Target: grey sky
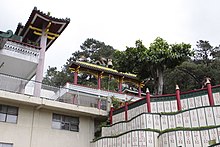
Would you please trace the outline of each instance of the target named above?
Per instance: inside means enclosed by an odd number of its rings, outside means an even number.
[[[16,0],[12,1],[4,0],[0,0],[1,4],[0,15],[0,30],[5,31],[9,29],[15,31],[15,30],[19,21],[25,24],[34,6],[44,12],[50,12],[53,17],[64,18],[69,17],[71,21],[68,27],[49,49],[46,54],[45,70],[49,66],[55,66],[59,68],[63,65],[73,52],[79,49],[81,44],[88,38],[93,38],[104,42],[120,50],[125,50],[127,46],[133,46],[136,40],[141,39],[147,47],[158,35],[170,43],[181,42],[189,43],[194,46],[199,39],[210,41],[211,45],[216,46],[220,44],[220,9],[218,8],[220,5],[220,0]]]

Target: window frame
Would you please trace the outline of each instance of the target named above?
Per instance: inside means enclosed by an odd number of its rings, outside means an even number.
[[[0,110],[0,115],[5,115],[4,117],[4,121],[3,119],[1,120],[0,118],[0,122],[12,123],[16,124],[18,119],[18,114],[19,108],[15,106],[6,105],[2,104],[0,104],[0,107],[5,108],[5,111],[4,109]],[[15,117],[15,119],[8,119],[11,117]]]
[[[59,114],[55,113],[52,113],[52,127],[53,129],[64,130],[75,132],[79,132],[79,126],[80,120],[79,122],[79,117],[72,116]],[[56,125],[53,124],[57,123],[56,124]],[[75,129],[72,128],[74,127]]]
[[[5,147],[2,145],[11,145],[11,147],[13,147],[13,143],[10,143],[0,142],[0,146],[3,147]]]

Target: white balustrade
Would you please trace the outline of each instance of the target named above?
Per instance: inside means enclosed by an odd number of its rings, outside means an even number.
[[[21,44],[11,41],[7,41],[5,45],[4,44],[4,49],[19,53],[31,56],[38,57],[39,55],[39,50],[33,47],[29,46],[28,46]]]

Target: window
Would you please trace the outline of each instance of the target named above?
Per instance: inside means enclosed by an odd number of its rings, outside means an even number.
[[[18,108],[13,106],[1,105],[0,103],[0,121],[2,122],[17,123],[18,109]]]
[[[9,143],[0,143],[0,147],[13,147],[13,144]]]
[[[52,128],[63,130],[67,130],[72,131],[79,132],[79,118],[77,117],[68,116],[64,115],[57,114],[53,114],[52,123]]]

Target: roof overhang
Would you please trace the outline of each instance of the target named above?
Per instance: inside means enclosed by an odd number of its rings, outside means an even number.
[[[116,77],[123,78],[124,81],[128,81],[138,84],[141,82],[137,77],[135,74],[125,73],[119,72],[116,70],[109,68],[98,65],[85,62],[79,61],[73,61],[70,66],[70,69],[74,70],[79,69],[79,71],[85,71],[83,72],[93,73],[95,74],[102,73],[102,76],[107,76],[112,75],[110,76]]]
[[[50,26],[48,32],[48,36],[46,49],[48,49],[69,24],[70,20],[69,18],[64,19],[60,19],[53,17],[52,17],[48,14],[46,14],[40,11],[35,7],[32,12],[25,26],[22,26],[21,23],[19,23],[16,31],[15,34],[23,37],[22,42],[26,42],[27,43],[31,42],[35,42],[35,43],[40,41],[40,36],[36,34],[38,33],[38,34],[42,33],[38,30],[42,30],[45,26]],[[33,29],[33,28],[37,28],[38,29]]]

